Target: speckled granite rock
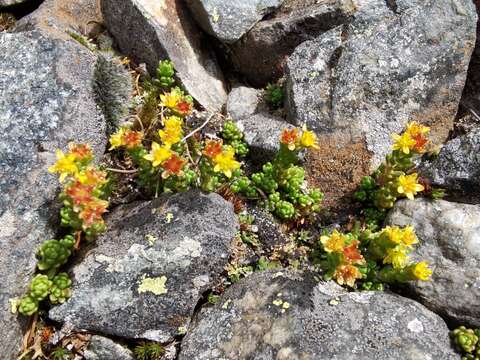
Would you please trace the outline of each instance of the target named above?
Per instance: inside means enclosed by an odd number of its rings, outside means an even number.
[[[264,251],[270,251],[277,246],[285,245],[290,240],[282,228],[281,223],[268,211],[258,206],[248,206],[248,213],[254,217],[253,225],[255,226],[257,231],[255,232],[259,240]]]
[[[349,21],[350,17],[356,11],[355,0],[334,0],[332,1],[321,1],[309,6],[297,8],[287,11],[280,11],[271,18],[258,23],[240,40],[229,46],[231,53],[231,59],[237,70],[245,76],[254,86],[264,86],[268,83],[282,76],[286,58],[291,55],[295,48],[304,41],[311,40],[323,33],[333,28]]]
[[[0,352],[5,359],[15,359],[21,340],[20,325],[18,320],[9,313],[8,299],[22,295],[33,273],[36,261],[34,256],[37,246],[43,241],[54,235],[55,229],[50,228],[51,220],[58,218],[55,202],[58,185],[56,176],[47,173],[47,169],[55,160],[55,149],[60,147],[65,150],[69,141],[87,142],[92,145],[97,155],[103,154],[106,144],[105,121],[95,104],[91,84],[93,76],[95,57],[78,44],[49,39],[37,32],[0,33],[0,131],[3,135],[0,142],[0,245],[2,252],[0,259],[0,272],[2,276],[2,285],[0,289],[0,331],[4,339],[0,342]]]
[[[156,69],[159,60],[168,58],[174,62],[178,77],[188,92],[204,107],[210,111],[220,110],[226,101],[227,96],[223,80],[223,75],[216,61],[215,55],[203,37],[201,32],[194,22],[184,4],[176,0],[103,0],[101,4],[105,23],[109,31],[115,38],[121,51],[139,63],[144,62],[152,73]]]
[[[49,313],[51,319],[71,324],[75,327],[128,338],[140,338],[163,342],[171,341],[180,327],[188,326],[193,311],[199,299],[218,279],[228,261],[230,244],[238,229],[238,221],[233,211],[233,206],[216,194],[205,195],[198,191],[190,191],[185,193],[162,197],[150,202],[137,203],[116,208],[107,220],[108,231],[97,240],[97,246],[87,254],[86,258],[73,269],[74,280],[72,297],[63,305],[52,308]]]
[[[229,94],[226,107],[227,113],[232,119],[239,120],[254,114],[257,112],[257,109],[261,100],[261,91],[256,89],[243,86],[237,86],[232,89]]]
[[[401,131],[408,121],[419,121],[432,127],[432,141],[439,144],[445,140],[454,119],[465,80],[468,65],[475,42],[476,14],[474,4],[469,0],[397,0],[395,5],[383,0],[357,0],[358,10],[350,23],[326,32],[314,40],[303,42],[294,52],[287,62],[286,104],[290,121],[299,125],[305,123],[319,134],[320,145],[334,138],[335,145],[322,154],[327,160],[340,153],[343,149],[358,145],[360,149],[356,151],[370,172],[376,167],[390,148],[391,142],[390,133]],[[350,168],[342,166],[342,158],[332,165],[339,175],[348,178],[363,164],[352,163]]]
[[[135,360],[133,354],[130,350],[119,344],[118,344],[111,340],[102,336],[94,335],[91,339],[84,353],[85,360]]]
[[[477,128],[465,135],[450,140],[441,150],[438,156],[432,162],[423,162],[419,170],[421,175],[427,177],[434,184],[447,190],[449,196],[461,201],[476,204],[480,203],[480,128]]]
[[[433,270],[432,281],[412,283],[410,287],[416,298],[433,311],[462,324],[470,324],[476,327],[480,327],[480,206],[454,203],[443,201],[431,201],[417,198],[414,202],[405,200],[397,202],[388,217],[387,223],[403,226],[413,224],[420,242],[415,251],[414,256],[417,260],[423,259],[431,263]]]
[[[252,161],[258,164],[262,164],[273,159],[279,148],[279,141],[283,129],[293,127],[292,125],[278,118],[266,113],[258,113],[239,120],[235,122],[244,133],[244,139],[251,149],[249,155]]]
[[[447,327],[442,319],[418,303],[396,295],[379,292],[347,292],[334,283],[317,283],[313,275],[287,272],[265,272],[253,274],[230,287],[215,306],[203,309],[193,323],[182,343],[179,359],[211,360],[216,359],[238,359],[287,360],[304,359],[327,360],[337,359],[348,360],[427,360],[436,359],[453,360],[459,358],[450,347]]]
[[[205,31],[216,38],[225,43],[232,43],[238,40],[258,22],[266,15],[270,13],[280,6],[284,0],[244,0],[240,1],[230,0],[187,0],[187,3],[190,8],[192,13],[196,20]]]

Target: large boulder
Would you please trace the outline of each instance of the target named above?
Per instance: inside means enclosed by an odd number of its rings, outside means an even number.
[[[41,242],[55,235],[56,229],[51,227],[52,219],[57,218],[55,200],[58,184],[55,176],[47,173],[47,169],[55,160],[55,148],[65,149],[70,141],[85,142],[92,145],[97,155],[103,154],[107,142],[105,120],[95,104],[91,83],[93,78],[95,57],[84,48],[76,43],[50,39],[37,32],[0,33],[0,130],[3,135],[0,141],[0,200],[0,245],[3,253],[0,259],[0,272],[2,276],[2,285],[0,291],[0,331],[3,336],[0,346],[0,351],[5,359],[14,359],[22,338],[20,321],[9,312],[9,299],[23,295],[35,269],[35,251]]]
[[[466,134],[450,140],[441,150],[438,156],[433,160],[422,163],[419,170],[422,175],[431,180],[434,185],[447,189],[448,195],[463,202],[476,203],[480,203],[480,127]]]
[[[279,271],[257,273],[235,284],[226,291],[215,306],[202,309],[193,323],[182,343],[179,359],[211,360],[216,359],[239,359],[288,360],[305,359],[328,360],[334,359],[357,360],[377,359],[382,360],[426,360],[435,358],[453,360],[459,358],[450,347],[447,327],[441,318],[416,302],[396,295],[380,292],[347,292],[333,282],[325,283],[316,281],[314,274],[304,274]]]
[[[457,323],[470,324],[480,328],[480,206],[454,203],[441,200],[437,201],[431,201],[423,199],[417,199],[413,201],[404,200],[397,202],[388,217],[387,224],[403,226],[410,225],[414,227],[420,242],[416,247],[414,258],[429,261],[433,269],[432,280],[427,282],[413,282],[409,287],[415,296],[426,306],[437,313]]]
[[[50,319],[71,324],[78,329],[84,329],[127,338],[147,339],[162,342],[171,341],[175,335],[188,325],[194,310],[203,293],[215,285],[228,262],[230,245],[238,229],[238,223],[232,205],[216,194],[205,195],[197,190],[163,197],[147,202],[142,202],[116,208],[107,219],[108,231],[96,240],[96,245],[73,270],[73,295],[65,304],[52,308],[49,313]]]
[[[240,1],[232,0],[186,0],[194,17],[204,30],[224,43],[233,43],[238,40],[266,15],[272,12],[280,6],[284,0],[244,0]]]
[[[298,46],[287,62],[286,104],[289,120],[296,125],[306,124],[318,133],[320,142],[334,145],[317,153],[313,161],[325,162],[333,156],[337,159],[333,166],[334,173],[340,181],[344,178],[360,178],[353,175],[360,166],[370,172],[379,164],[390,148],[391,142],[390,133],[401,131],[408,121],[417,121],[431,126],[433,143],[443,142],[452,126],[465,80],[469,61],[475,43],[476,15],[474,4],[469,0],[406,0],[393,2],[381,0],[358,0],[358,10],[350,23],[326,32],[314,40],[307,41]],[[355,161],[348,165],[348,159],[353,153],[361,161],[360,165]]]
[[[109,31],[115,38],[121,51],[138,63],[145,62],[151,72],[154,72],[160,60],[168,58],[174,62],[178,77],[186,89],[202,106],[211,111],[220,110],[225,102],[227,97],[222,73],[216,61],[215,55],[202,36],[201,32],[191,18],[188,10],[182,2],[175,0],[102,0],[101,5],[105,23]]]
[[[230,45],[231,59],[236,68],[255,86],[265,86],[265,84],[282,76],[284,63],[298,45],[305,41],[310,40],[333,28],[349,21],[350,16],[357,10],[353,0],[336,0],[330,1],[316,2],[307,6],[303,5],[306,1],[301,1],[290,8],[276,12],[273,17],[259,22],[246,34],[238,41]]]

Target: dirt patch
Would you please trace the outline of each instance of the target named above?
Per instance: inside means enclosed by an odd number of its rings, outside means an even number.
[[[12,14],[8,13],[0,13],[0,32],[4,31],[8,31],[10,29],[15,25],[16,19]]]
[[[309,151],[306,159],[307,179],[311,185],[320,188],[325,195],[323,206],[330,212],[332,216],[344,215],[352,211],[354,207],[352,196],[357,189],[362,177],[369,174],[369,170],[371,155],[367,150],[363,142],[349,143],[344,140],[341,136],[330,135],[319,138],[320,149]]]

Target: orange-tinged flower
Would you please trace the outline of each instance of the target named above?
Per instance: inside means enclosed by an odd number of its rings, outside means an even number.
[[[87,185],[91,185],[96,187],[104,184],[108,181],[106,172],[97,169],[93,167],[89,167],[77,174],[76,177],[82,184]]]
[[[74,175],[78,173],[78,168],[76,163],[76,159],[74,155],[70,154],[65,155],[61,150],[57,149],[56,152],[57,162],[47,170],[51,173],[60,173],[60,182],[63,182],[68,175]]]
[[[353,240],[351,244],[343,249],[344,260],[348,263],[351,264],[361,264],[365,263],[365,260],[359,251],[358,247],[359,243],[359,241],[357,240]]]
[[[216,140],[206,140],[206,144],[204,149],[203,152],[204,155],[210,158],[213,158],[218,155],[222,152],[222,141],[220,140],[214,141]]]
[[[175,109],[180,102],[183,101],[183,95],[181,90],[177,88],[173,88],[170,92],[160,95],[161,105],[162,106],[172,109]]]
[[[321,235],[320,240],[323,245],[325,251],[329,253],[332,252],[343,252],[343,249],[345,245],[345,235],[341,233],[336,230],[334,230],[330,236],[322,236]]]
[[[108,202],[103,200],[96,199],[86,204],[82,210],[79,214],[79,218],[82,220],[84,229],[91,227],[94,223],[103,223],[103,217],[102,219],[103,214],[107,211]]]
[[[123,137],[123,145],[128,149],[132,149],[141,145],[143,138],[143,132],[138,131],[134,131],[127,129],[124,134]]]
[[[333,273],[333,277],[337,282],[338,284],[343,285],[345,284],[351,287],[353,287],[357,279],[361,279],[362,275],[357,267],[353,265],[347,264],[338,266],[334,274]]]
[[[213,160],[215,164],[214,169],[215,172],[223,172],[229,179],[232,175],[232,171],[240,168],[241,164],[235,160],[235,149],[231,146],[224,146],[224,147],[221,153],[215,156]]]
[[[180,101],[176,106],[176,111],[181,114],[185,116],[189,114],[192,110],[192,104],[186,101]]]
[[[425,135],[429,133],[430,129],[429,127],[425,126],[422,125],[414,121],[412,122],[410,122],[407,126],[406,132],[408,132],[412,137],[418,135]]]
[[[402,135],[394,134],[392,136],[393,140],[395,140],[395,142],[392,147],[393,150],[399,150],[403,152],[405,154],[409,154],[411,150],[413,150],[417,144],[415,140],[411,137],[410,133],[406,132],[405,131]]]
[[[423,261],[414,265],[412,272],[415,277],[420,280],[426,281],[429,280],[433,272],[432,271],[428,266],[428,262]]]
[[[187,163],[187,161],[181,158],[176,154],[174,153],[169,159],[162,164],[162,166],[165,170],[165,176],[167,177],[171,174],[177,175],[181,175],[182,173],[183,166]]]
[[[317,143],[317,138],[316,134],[312,131],[307,130],[306,126],[301,130],[303,130],[300,142],[303,147],[308,148],[312,147],[316,149],[320,149]]]
[[[86,204],[93,200],[93,196],[92,191],[93,193],[94,186],[90,185],[86,185],[77,180],[67,186],[65,190],[65,194],[69,196],[72,200],[74,206],[78,206]]]
[[[415,195],[419,192],[424,191],[424,186],[416,182],[418,174],[414,173],[410,175],[403,175],[399,176],[398,181],[397,192],[406,196],[408,199],[413,200]]]
[[[80,144],[70,143],[69,146],[69,154],[71,154],[77,161],[90,160],[93,158],[93,154],[90,145],[86,144]]]
[[[298,128],[294,128],[290,130],[288,129],[284,129],[282,133],[280,142],[288,147],[288,149],[292,151],[295,150],[296,145],[298,138]]]
[[[150,153],[144,156],[145,159],[151,162],[152,162],[153,167],[156,167],[160,165],[168,159],[169,159],[173,152],[169,149],[170,148],[165,146],[161,146],[157,143],[152,141],[152,147]]]

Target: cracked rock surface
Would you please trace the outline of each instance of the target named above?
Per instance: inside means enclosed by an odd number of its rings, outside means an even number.
[[[233,206],[216,194],[205,195],[196,190],[164,197],[152,201],[136,203],[116,208],[107,219],[108,231],[97,239],[95,248],[88,252],[84,260],[73,268],[73,296],[63,305],[52,308],[49,313],[51,319],[68,323],[79,329],[84,329],[127,338],[147,339],[162,342],[171,341],[180,328],[188,326],[195,307],[205,291],[211,288],[219,278],[228,261],[230,244],[238,228],[238,221],[233,211]]]
[[[431,201],[424,199],[417,199],[413,201],[402,200],[396,203],[388,217],[387,224],[403,226],[410,225],[414,227],[420,242],[415,248],[413,255],[414,259],[428,261],[431,265],[433,272],[432,281],[411,283],[407,284],[416,298],[433,311],[458,323],[465,324],[470,324],[476,327],[480,326],[480,206],[454,203],[441,200]]]
[[[214,359],[276,359],[286,360],[305,359],[328,360],[336,359],[349,360],[377,359],[382,360],[417,360],[438,359],[453,360],[459,358],[449,346],[448,328],[442,319],[417,302],[392,294],[380,292],[347,292],[333,282],[317,282],[312,274],[293,273],[288,271],[269,271],[251,275],[230,287],[215,306],[202,309],[183,341],[179,359],[209,360]]]

